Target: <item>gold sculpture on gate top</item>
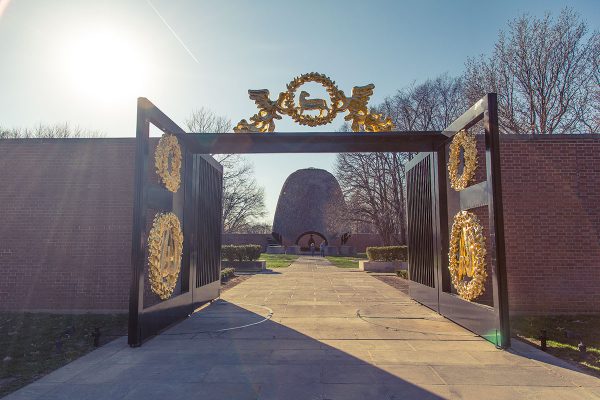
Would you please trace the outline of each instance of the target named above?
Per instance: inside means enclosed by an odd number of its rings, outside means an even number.
[[[249,96],[257,105],[260,110],[247,121],[243,118],[233,130],[237,133],[255,133],[274,132],[275,128],[274,119],[282,119],[281,115],[289,115],[296,123],[313,127],[331,123],[338,113],[346,111],[348,113],[344,119],[351,122],[351,129],[355,132],[363,131],[372,132],[392,131],[394,127],[389,117],[385,118],[382,114],[372,113],[368,108],[368,102],[373,93],[374,85],[356,86],[352,89],[352,96],[348,97],[336,86],[334,81],[322,74],[312,72],[295,77],[288,85],[286,92],[281,92],[275,101],[271,100],[269,90],[265,89],[255,90],[248,90]],[[296,91],[307,82],[313,82],[323,85],[329,96],[329,105],[326,100],[317,98],[310,98],[310,93],[301,90],[297,104],[295,97]],[[305,111],[318,111],[318,115],[312,115]]]

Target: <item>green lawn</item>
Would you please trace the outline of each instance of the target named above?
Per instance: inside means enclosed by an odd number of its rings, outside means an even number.
[[[0,398],[5,395],[27,384],[72,361],[94,349],[92,333],[97,326],[101,331],[100,341],[101,345],[127,333],[127,314],[109,315],[86,314],[74,315],[39,313],[6,313],[0,313]]]
[[[577,363],[596,375],[600,377],[600,316],[580,315],[533,317],[521,316],[511,317],[511,328],[514,335],[526,341],[536,345],[540,344],[539,338],[541,329],[547,330],[547,351],[557,357]],[[581,340],[587,347],[587,353],[583,354],[578,349],[578,345]]]
[[[352,257],[344,256],[328,256],[325,258],[335,266],[341,268],[359,268],[359,260],[366,259],[366,255],[364,256],[360,253],[356,256],[350,256]]]
[[[278,268],[282,268],[287,267],[299,257],[298,255],[276,254],[270,254],[262,253],[258,260],[262,260],[266,261],[266,268],[269,269]]]

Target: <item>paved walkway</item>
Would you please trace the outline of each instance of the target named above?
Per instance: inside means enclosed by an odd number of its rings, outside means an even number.
[[[322,259],[304,257],[290,267],[271,274],[256,275],[224,293],[223,298],[137,349],[128,348],[124,339],[118,340],[76,361],[11,395],[6,399],[87,399],[91,400],[212,399],[303,399],[511,399],[600,399],[600,380],[571,370],[558,360],[530,347],[517,343],[511,352],[496,350],[492,345],[413,301],[397,290],[361,272],[334,268]]]

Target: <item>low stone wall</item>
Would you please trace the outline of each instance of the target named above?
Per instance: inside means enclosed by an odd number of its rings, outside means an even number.
[[[266,267],[266,261],[227,261],[223,260],[221,263],[222,268],[234,268],[236,272],[255,272],[264,270]]]
[[[359,270],[363,271],[374,272],[395,272],[401,270],[407,270],[407,262],[395,261],[386,262],[384,261],[377,261],[359,260]]]

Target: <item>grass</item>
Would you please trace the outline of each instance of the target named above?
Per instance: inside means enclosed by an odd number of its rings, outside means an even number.
[[[283,268],[287,267],[299,257],[298,255],[278,254],[269,254],[263,253],[258,259],[266,261],[266,269]]]
[[[328,256],[325,258],[335,266],[341,268],[359,268],[359,261],[362,259],[366,259],[366,255],[362,256],[360,252],[357,256],[350,256],[352,257],[344,256]]]
[[[539,346],[540,342],[539,338],[541,329],[547,330],[547,352],[565,360],[578,364],[593,374],[600,377],[600,315],[569,315],[567,316],[554,316],[536,317],[519,316],[511,318],[511,327],[514,336],[533,344]],[[581,340],[587,347],[587,353],[581,353],[578,349],[578,345]]]
[[[101,345],[127,333],[127,314],[104,315],[86,314],[9,313],[0,313],[0,398],[9,393],[84,355],[94,349],[92,335],[95,328],[99,327],[101,332],[100,341]]]

